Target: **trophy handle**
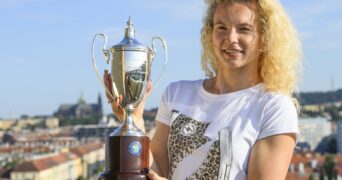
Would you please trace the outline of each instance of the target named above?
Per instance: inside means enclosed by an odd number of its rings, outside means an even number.
[[[94,47],[95,41],[98,36],[102,36],[104,39],[105,40],[102,51],[103,51],[104,57],[106,61],[107,64],[109,64],[110,59],[110,55],[109,50],[106,49],[107,39],[107,37],[105,33],[96,33],[93,39],[92,46],[92,63],[97,77],[101,84],[104,88],[107,93],[111,96],[111,98],[115,99],[115,97],[117,97],[116,87],[114,83],[112,82],[111,82],[113,86],[113,93],[110,92],[108,88],[105,85],[103,80],[99,74],[97,67],[95,58],[94,53]],[[112,93],[113,94],[115,95],[113,97]]]
[[[157,79],[155,84],[153,88],[150,90],[152,91],[156,88],[159,83],[160,80],[165,71],[168,58],[168,54],[166,41],[161,37],[159,36],[154,36],[152,39],[152,59],[156,53],[156,49],[154,43],[155,39],[159,39],[162,44],[164,51],[165,57],[163,67],[161,72]]]

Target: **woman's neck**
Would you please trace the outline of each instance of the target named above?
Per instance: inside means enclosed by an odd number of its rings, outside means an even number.
[[[250,73],[241,72],[241,70],[240,69],[236,69],[232,71],[224,71],[224,73],[219,73],[223,71],[218,71],[217,76],[211,79],[209,79],[204,82],[204,86],[205,90],[211,93],[216,94],[223,94],[242,90],[254,86],[259,83],[261,82],[261,80],[258,75],[257,71]]]

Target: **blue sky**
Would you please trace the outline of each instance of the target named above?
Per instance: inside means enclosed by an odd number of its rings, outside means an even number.
[[[82,92],[87,102],[95,102],[99,93],[103,95],[104,91],[97,79],[91,64],[91,42],[95,33],[102,32],[106,33],[109,39],[108,46],[116,44],[122,39],[124,28],[127,20],[130,15],[136,29],[136,37],[141,43],[150,46],[152,36],[159,35],[164,37],[168,43],[169,61],[166,71],[159,85],[149,98],[146,107],[150,108],[158,105],[162,92],[169,82],[185,79],[198,79],[204,77],[200,67],[200,31],[204,5],[203,0],[135,0],[125,1],[93,0],[85,1],[75,0],[71,1],[63,0],[0,0],[0,102],[0,118],[17,117],[23,114],[32,115],[49,115],[56,111],[61,103],[75,103]],[[304,68],[300,91],[324,91],[342,88],[342,45],[342,19],[342,0],[281,0],[296,26],[300,34],[304,52]],[[163,57],[163,51],[159,45],[158,53],[153,66],[152,82],[156,78],[161,69]],[[98,66],[102,70],[109,67],[104,62],[100,53],[102,41],[98,40],[96,45]],[[111,112],[109,106],[104,99],[105,113]]]

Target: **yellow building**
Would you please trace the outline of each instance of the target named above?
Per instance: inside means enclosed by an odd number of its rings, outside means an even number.
[[[4,120],[0,120],[0,129],[5,130],[9,129],[16,124],[17,121],[14,119],[2,119]]]
[[[58,128],[59,126],[59,119],[55,117],[38,117],[36,118],[27,118],[18,120],[12,119],[6,119],[0,120],[0,129],[5,130],[12,129],[17,131],[21,131],[20,130],[28,127],[29,126],[43,126],[44,128],[53,129]]]
[[[83,145],[72,149],[69,151],[77,155],[81,158],[83,172],[82,176],[85,177],[93,177],[98,175],[97,169],[101,166],[103,167],[104,166],[105,154],[104,145],[102,142],[92,143]]]
[[[55,117],[49,117],[45,119],[45,127],[51,129],[58,128],[59,126],[59,119]]]
[[[36,117],[38,118],[33,118],[21,119],[18,121],[17,126],[21,129],[23,129],[29,126],[44,126],[44,128],[50,128],[48,129],[58,128],[59,126],[59,119],[55,117]]]
[[[324,110],[324,106],[322,105],[305,105],[301,108],[305,111],[318,112],[322,112]]]
[[[71,149],[67,152],[63,152],[57,155],[52,156],[40,159],[29,161],[24,162],[19,165],[11,172],[10,179],[13,180],[71,180],[76,179],[81,177],[86,178],[97,176],[97,169],[103,164],[104,158],[104,146],[102,142],[96,142],[98,143],[93,143],[82,145],[76,148]]]
[[[12,171],[10,176],[12,180],[62,180],[75,179],[81,175],[82,171],[80,170],[81,165],[81,161],[79,157],[72,153],[66,152],[67,153],[62,153],[53,156],[35,160],[29,161],[24,162],[19,165]]]

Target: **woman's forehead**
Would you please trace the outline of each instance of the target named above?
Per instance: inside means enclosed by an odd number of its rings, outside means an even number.
[[[214,14],[214,24],[218,21],[231,21],[235,23],[246,23],[253,24],[257,11],[255,10],[255,6],[253,7],[252,3],[242,3],[238,2],[232,3],[226,2],[218,5]]]
[[[254,3],[255,4],[259,1],[257,0],[216,0],[216,2],[223,3],[227,2],[228,3]]]

